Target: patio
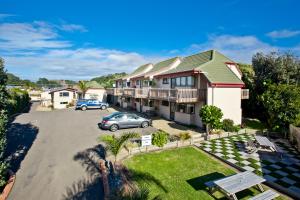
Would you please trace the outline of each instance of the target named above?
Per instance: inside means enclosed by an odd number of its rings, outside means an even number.
[[[238,135],[225,138],[222,138],[204,142],[201,147],[203,150],[232,164],[242,168],[245,170],[252,171],[258,175],[262,176],[269,182],[274,183],[282,187],[287,190],[291,193],[299,196],[300,192],[300,155],[294,148],[290,146],[288,142],[283,140],[275,140],[273,141],[276,145],[282,155],[282,158],[273,152],[265,151],[260,151],[249,154],[250,153],[246,153],[246,148],[245,143],[249,140],[254,140],[254,135],[246,134]]]

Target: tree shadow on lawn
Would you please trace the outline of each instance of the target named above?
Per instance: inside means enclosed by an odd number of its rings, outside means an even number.
[[[66,187],[66,194],[63,195],[62,200],[87,200],[104,199],[103,185],[101,175],[100,165],[99,161],[102,159],[105,160],[106,156],[106,152],[104,147],[100,144],[93,147],[77,153],[73,159],[81,164],[85,169],[87,173],[89,178],[85,178],[73,183],[71,187]]]
[[[31,147],[39,131],[39,129],[35,126],[29,123],[25,124],[15,123],[11,123],[8,128],[6,136],[7,136],[7,146],[5,152],[4,157],[8,162],[9,163],[9,167],[12,171],[16,173],[20,167],[21,162],[22,162],[26,155],[28,151]]]
[[[200,190],[204,190],[208,192],[213,198],[218,199],[227,199],[225,196],[218,198],[213,195],[215,194],[210,194],[206,185],[205,184],[206,182],[213,181],[219,179],[221,179],[227,177],[223,174],[218,172],[212,172],[214,173],[207,174],[203,176],[198,177],[187,180],[187,183],[193,187],[196,191]],[[247,197],[254,196],[254,192],[249,189],[247,189],[240,192],[236,193],[237,198],[240,199]]]

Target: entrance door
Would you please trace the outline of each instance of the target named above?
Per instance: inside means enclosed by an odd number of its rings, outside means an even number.
[[[173,120],[175,119],[176,103],[172,102],[171,102],[170,103],[170,119]]]

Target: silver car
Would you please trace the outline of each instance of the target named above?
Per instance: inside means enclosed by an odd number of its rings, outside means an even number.
[[[101,124],[101,128],[106,129],[108,129],[113,132],[116,131],[121,128],[126,128],[139,127],[146,128],[151,125],[151,120],[139,116],[133,113],[120,112],[116,112],[103,118]]]

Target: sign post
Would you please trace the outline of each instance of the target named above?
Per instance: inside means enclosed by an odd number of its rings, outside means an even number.
[[[142,138],[142,142],[141,146],[144,147],[145,145],[146,149],[146,153],[147,151],[147,147],[151,145],[152,145],[152,135],[143,135]]]

